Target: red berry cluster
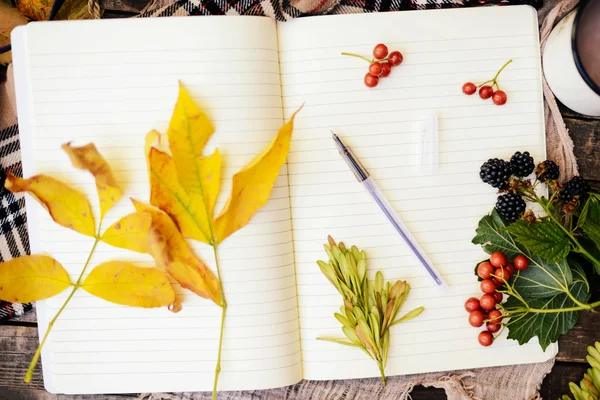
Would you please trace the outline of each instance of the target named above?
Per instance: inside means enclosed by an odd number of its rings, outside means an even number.
[[[463,93],[467,95],[472,95],[476,92],[479,87],[479,94],[480,98],[485,100],[491,97],[494,104],[501,106],[507,102],[507,96],[505,92],[501,90],[497,82],[497,78],[505,67],[513,61],[509,60],[502,66],[496,74],[493,79],[487,81],[477,86],[474,83],[470,82],[465,83],[462,87]],[[496,90],[494,90],[494,86],[496,86]]]
[[[480,332],[478,339],[479,343],[483,346],[490,346],[494,340],[493,334],[498,332],[501,329],[504,316],[498,308],[503,299],[503,294],[498,291],[512,276],[517,271],[522,271],[527,269],[529,265],[529,260],[523,255],[516,256],[512,262],[509,262],[504,254],[500,252],[496,252],[491,255],[489,260],[480,263],[477,268],[477,274],[482,280],[480,284],[481,291],[484,293],[481,298],[471,297],[466,301],[464,306],[466,311],[469,312],[469,323],[474,327],[478,328],[486,324],[486,330]]]
[[[361,55],[350,53],[342,53],[342,55],[352,56],[364,59],[370,63],[368,71],[364,78],[365,85],[370,88],[377,86],[380,78],[388,77],[391,73],[392,68],[401,64],[403,60],[403,55],[398,51],[393,51],[388,53],[388,47],[384,44],[380,43],[375,46],[373,52],[374,59],[370,59]]]

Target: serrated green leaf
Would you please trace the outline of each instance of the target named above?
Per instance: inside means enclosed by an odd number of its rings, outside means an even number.
[[[600,204],[596,198],[589,197],[579,217],[578,225],[583,231],[587,237],[595,246],[597,250],[600,250]],[[596,272],[600,273],[600,265],[596,264],[594,265]]]
[[[512,284],[515,290],[522,296],[526,298],[546,298],[565,292],[572,283],[573,279],[571,268],[566,259],[556,263],[548,263],[538,257],[534,257],[530,262],[528,269],[522,271],[513,279]]]
[[[571,246],[568,238],[559,226],[550,220],[544,220],[528,224],[523,220],[519,220],[505,228],[508,232],[515,236],[517,242],[525,247],[535,256],[541,257],[549,262],[556,262],[565,259],[571,250]]]
[[[529,252],[521,246],[517,244],[511,234],[503,228],[506,226],[494,207],[491,213],[480,220],[476,232],[476,236],[472,239],[472,243],[482,245],[483,250],[489,254],[499,251],[503,252],[509,259],[513,259],[517,255],[522,254],[529,255]]]
[[[516,309],[528,309],[522,302],[512,295],[503,306],[514,315],[508,323],[508,338],[516,340],[522,345],[530,341],[533,337],[537,336],[541,347],[544,351],[550,344],[557,341],[560,336],[567,333],[577,322],[580,311],[574,311],[550,313],[527,312],[517,315],[513,314]],[[560,292],[551,297],[530,299],[525,297],[530,309],[539,309],[543,310],[575,307],[578,305],[564,292]],[[579,265],[572,263],[571,267],[573,279],[568,291],[579,301],[584,303],[588,297],[589,285],[583,271]]]

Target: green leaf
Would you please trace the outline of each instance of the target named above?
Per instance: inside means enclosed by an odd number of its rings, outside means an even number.
[[[514,288],[523,298],[547,298],[565,292],[573,282],[573,276],[570,267],[566,259],[556,263],[548,263],[538,257],[534,257],[530,262],[528,269],[521,271],[516,275],[512,282]]]
[[[360,346],[354,343],[346,341],[346,340],[338,338],[328,337],[317,337],[317,340],[320,340],[332,342],[348,346],[355,347],[360,347]]]
[[[556,262],[565,259],[571,250],[571,246],[568,238],[559,226],[550,220],[543,220],[529,224],[523,220],[519,220],[505,228],[508,232],[515,236],[517,242],[529,249],[532,254],[540,257],[550,262]]]
[[[510,233],[504,229],[506,225],[505,224],[495,209],[493,209],[490,215],[484,216],[480,221],[476,231],[476,236],[473,238],[472,243],[482,245],[484,251],[490,254],[497,251],[503,252],[509,259],[513,259],[517,255],[522,254],[529,255],[529,252],[524,248],[516,243],[514,239]]]
[[[583,209],[581,212],[577,225],[582,229],[590,243],[588,243],[596,248],[594,249],[590,248],[586,248],[588,252],[593,253],[597,250],[600,250],[600,204],[597,198],[593,197],[590,197],[585,204]],[[586,247],[586,238],[580,238],[579,241],[584,247]],[[600,265],[594,264],[597,273],[600,273]]]
[[[557,292],[554,296],[543,298],[530,298],[523,296],[529,307],[513,296],[509,297],[503,307],[513,314],[508,324],[509,333],[507,338],[517,340],[521,345],[530,341],[533,337],[537,336],[541,347],[544,351],[550,344],[557,341],[560,336],[567,333],[577,322],[580,311],[554,312],[538,312],[526,311],[522,313],[515,314],[515,310],[520,309],[558,310],[578,306],[565,292]],[[589,289],[589,285],[583,271],[579,265],[574,262],[570,261],[573,279],[568,291],[581,303],[587,300]]]

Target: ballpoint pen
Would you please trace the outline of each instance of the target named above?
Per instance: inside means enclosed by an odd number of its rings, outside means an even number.
[[[336,134],[332,132],[333,138],[338,148],[340,154],[347,163],[357,179],[365,188],[404,241],[426,270],[434,282],[437,288],[444,291],[448,288],[441,276],[427,256],[392,207],[372,178],[369,173],[354,154],[349,146],[346,146]]]

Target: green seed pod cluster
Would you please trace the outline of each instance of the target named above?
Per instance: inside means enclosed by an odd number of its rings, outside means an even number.
[[[320,337],[317,339],[334,342],[348,346],[361,348],[368,356],[376,361],[385,387],[386,381],[384,370],[386,364],[390,339],[389,328],[396,324],[407,321],[421,314],[423,307],[416,308],[396,320],[396,317],[408,295],[411,287],[406,281],[385,282],[381,271],[377,271],[374,282],[367,280],[367,264],[366,253],[355,246],[348,248],[341,241],[338,245],[329,235],[328,242],[324,247],[329,259],[328,263],[320,260],[317,263],[322,272],[342,296],[344,305],[340,307],[340,313],[335,313],[334,317],[342,324],[342,328],[345,338]]]
[[[586,358],[590,366],[584,376],[584,377],[579,386],[573,382],[569,383],[569,387],[575,400],[600,400],[600,342],[596,341],[594,346],[587,346],[588,354]],[[570,396],[564,394],[560,400],[573,400]]]

